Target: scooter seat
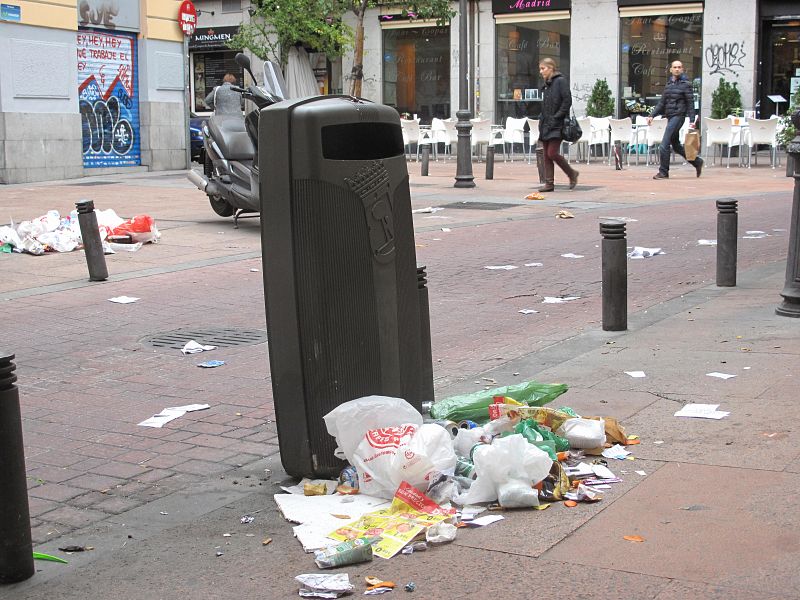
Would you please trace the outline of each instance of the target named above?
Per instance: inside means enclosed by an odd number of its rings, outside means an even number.
[[[225,159],[232,160],[252,160],[255,152],[253,144],[246,131],[244,118],[237,115],[213,115],[208,122],[210,134],[219,147]]]

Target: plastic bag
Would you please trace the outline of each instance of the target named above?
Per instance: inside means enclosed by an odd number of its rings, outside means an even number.
[[[557,433],[567,439],[571,448],[586,449],[598,448],[603,446],[606,439],[605,424],[602,419],[597,420],[593,419],[577,418],[567,419],[557,431]]]
[[[489,419],[488,405],[492,404],[494,396],[508,396],[529,406],[541,406],[553,400],[568,390],[567,384],[546,384],[533,381],[528,381],[516,385],[497,388],[468,394],[449,397],[433,404],[430,413],[434,419],[446,419],[458,422],[467,419],[482,423],[486,423]]]
[[[430,526],[426,531],[426,542],[431,543],[441,543],[452,542],[456,537],[457,531],[457,527],[452,524],[443,522]]]
[[[504,507],[528,507],[538,505],[538,493],[531,487],[545,478],[549,473],[553,462],[547,454],[531,444],[518,434],[494,440],[492,444],[478,447],[473,455],[477,477],[475,481],[467,492],[453,499],[459,505],[494,501],[498,499],[501,492],[506,503]]]
[[[562,452],[570,449],[570,442],[565,438],[560,436],[544,427],[540,426],[534,419],[525,419],[516,425],[514,432],[523,435],[529,442],[533,443],[543,441],[549,441],[553,442],[556,452]]]
[[[132,218],[115,227],[110,231],[110,235],[129,235],[134,243],[140,242],[145,243],[151,242],[156,243],[161,236],[152,217],[148,215],[137,215]]]

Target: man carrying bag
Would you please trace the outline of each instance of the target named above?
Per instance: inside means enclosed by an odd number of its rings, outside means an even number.
[[[699,149],[699,136],[691,141],[692,145],[697,141],[697,146],[693,148],[694,155],[689,159],[689,152],[685,151],[679,137],[680,130],[687,116],[691,119],[690,131],[696,134],[695,125],[695,117],[693,93],[691,84],[685,75],[682,63],[677,60],[671,63],[670,74],[661,99],[648,119],[648,124],[652,123],[653,117],[663,115],[669,120],[660,147],[660,165],[658,173],[652,179],[665,179],[669,177],[670,159],[670,147],[695,167],[697,177],[701,176],[704,160],[697,155]]]

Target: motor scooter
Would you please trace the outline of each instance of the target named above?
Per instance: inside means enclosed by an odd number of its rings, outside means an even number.
[[[233,91],[240,93],[244,99],[250,101],[255,106],[246,115],[214,113],[202,127],[205,154],[203,175],[191,169],[187,175],[188,179],[207,195],[214,212],[223,217],[234,216],[234,224],[238,229],[238,219],[245,213],[260,213],[258,154],[258,123],[261,109],[281,101],[287,97],[285,83],[279,68],[269,60],[264,63],[263,85],[258,87],[256,78],[251,69],[250,58],[239,52],[234,60],[249,73],[254,83],[246,88],[232,86]]]

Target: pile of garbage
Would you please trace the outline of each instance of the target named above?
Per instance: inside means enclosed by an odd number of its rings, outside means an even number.
[[[298,524],[293,531],[307,552],[315,552],[315,565],[324,569],[426,550],[431,545],[453,541],[461,528],[485,526],[504,518],[499,511],[508,508],[544,509],[558,501],[570,506],[601,501],[605,491],[621,480],[608,467],[610,459],[624,459],[631,453],[624,447],[639,443],[638,436],[628,436],[615,417],[581,416],[569,407],[551,408],[543,406],[567,391],[567,385],[530,382],[448,398],[430,406],[429,419],[403,399],[379,396],[364,397],[340,405],[323,417],[328,431],[337,441],[336,455],[349,461],[336,481],[304,480],[274,497],[285,518]],[[301,588],[301,595],[314,595],[312,588],[324,593],[324,574],[306,574],[297,578],[314,578],[315,586]],[[336,597],[353,589],[351,584],[344,585],[339,574],[327,597]],[[365,593],[382,593],[368,589]]]
[[[34,255],[41,255],[47,252],[70,252],[83,246],[77,210],[72,210],[69,215],[62,217],[58,210],[51,210],[36,219],[23,221],[16,226],[12,220],[10,225],[0,226],[0,253],[26,253]],[[99,230],[105,253],[110,254],[120,250],[136,251],[145,243],[156,243],[161,236],[154,220],[150,215],[138,215],[128,220],[120,218],[113,209],[95,210]]]

